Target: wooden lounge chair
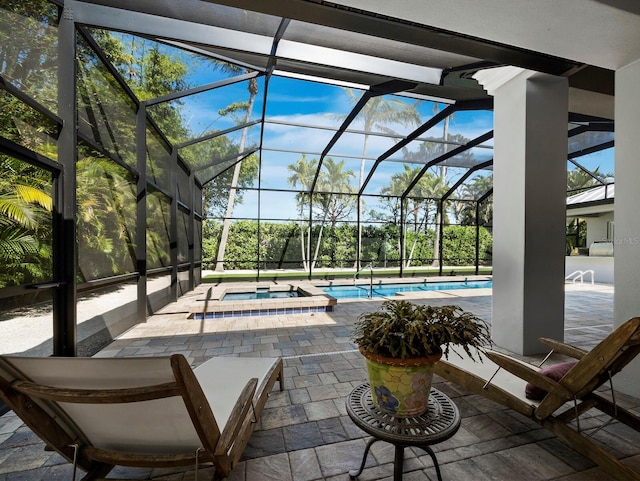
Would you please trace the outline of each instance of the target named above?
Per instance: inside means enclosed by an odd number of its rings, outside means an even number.
[[[73,480],[77,466],[86,471],[83,481],[103,479],[114,466],[158,467],[193,466],[197,467],[206,463],[215,467],[214,479],[224,479],[238,462],[276,380],[283,390],[283,365],[281,359],[219,357],[211,359],[193,370],[184,356],[178,354],[168,357],[110,358],[37,358],[0,356],[0,397],[47,445],[73,463]]]
[[[640,353],[640,318],[633,318],[617,328],[589,352],[563,343],[544,338],[539,339],[555,352],[577,360],[574,364],[564,363],[564,374],[554,369],[541,369],[499,352],[488,350],[480,355],[484,363],[475,363],[462,352],[461,357],[451,352],[446,360],[442,359],[435,367],[435,373],[471,392],[479,394],[516,411],[534,420],[555,434],[571,447],[596,463],[618,480],[640,480],[640,473],[631,469],[595,442],[580,426],[580,416],[593,407],[640,432],[640,417],[617,404],[611,378]],[[542,395],[539,400],[527,399],[525,391],[540,389]],[[605,383],[611,383],[611,389],[607,397],[604,390],[594,391]],[[557,382],[548,376],[555,370]]]

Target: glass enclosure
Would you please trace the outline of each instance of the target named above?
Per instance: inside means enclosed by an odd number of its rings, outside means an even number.
[[[318,28],[293,21],[282,32],[292,55],[273,64],[268,38],[281,30],[274,17],[246,24],[256,30],[255,42],[231,46],[223,35],[206,48],[135,33],[79,24],[62,17],[58,3],[41,0],[29,2],[4,2],[0,7],[0,176],[0,254],[5,267],[0,274],[0,353],[23,352],[36,355],[92,353],[116,335],[191,289],[214,270],[220,278],[241,270],[248,279],[262,279],[281,269],[307,279],[354,274],[365,267],[387,275],[439,274],[492,272],[493,106],[489,96],[478,101],[450,100],[423,95],[409,70],[391,81],[383,63],[364,73],[336,58],[307,59],[299,42],[307,37],[329,48],[339,38],[356,38],[364,55],[376,53],[365,35],[343,32],[335,39],[323,38]],[[613,184],[613,124],[582,118],[568,122],[568,193]],[[419,56],[420,46],[399,49],[394,42],[377,39],[404,60]],[[34,337],[14,335],[28,322],[41,326]],[[58,343],[53,332],[66,332],[74,343]],[[90,18],[91,4],[78,2]],[[470,60],[451,56],[462,65]],[[427,67],[416,65],[421,76]],[[221,13],[232,7],[214,7]]]

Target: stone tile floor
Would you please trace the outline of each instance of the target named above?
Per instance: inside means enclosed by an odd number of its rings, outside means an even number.
[[[194,366],[213,356],[283,356],[285,365],[285,391],[273,391],[262,418],[245,451],[243,460],[232,472],[231,481],[348,481],[348,470],[358,467],[368,437],[350,421],[346,413],[345,398],[352,388],[367,379],[364,362],[349,339],[353,323],[362,312],[375,309],[381,301],[340,301],[333,312],[298,315],[228,318],[197,321],[186,318],[186,313],[203,298],[207,285],[203,285],[177,302],[164,308],[145,323],[134,327],[101,351],[97,356],[149,356],[182,352]],[[481,397],[471,394],[437,377],[433,385],[453,398],[463,416],[461,428],[453,438],[434,447],[445,480],[536,480],[581,481],[613,479],[531,420]],[[11,412],[0,418],[0,481],[71,479],[71,466],[57,454],[45,451],[42,443]],[[567,285],[565,340],[588,350],[612,330],[613,288],[605,285],[587,286]],[[415,302],[439,304],[456,304],[491,322],[491,290],[476,290],[436,292],[414,297]],[[611,424],[597,434],[599,440],[640,471],[640,434],[617,424]],[[375,443],[359,481],[391,481],[393,474],[393,447],[385,443]],[[436,480],[430,456],[417,449],[409,448],[405,452],[404,481]],[[190,481],[196,478],[190,469],[117,469],[111,472],[110,477],[150,478],[171,481]],[[639,406],[640,400],[622,396],[624,402]],[[210,479],[211,470],[200,471],[200,479]],[[585,422],[600,421],[592,417]]]

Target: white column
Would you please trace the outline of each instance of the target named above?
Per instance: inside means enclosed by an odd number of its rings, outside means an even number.
[[[495,133],[494,157],[493,278],[493,319],[492,336],[497,345],[516,353],[528,355],[545,351],[537,339],[544,336],[562,340],[564,328],[564,290],[568,90],[567,79],[528,71],[523,71],[495,89],[494,117]]]
[[[640,60],[616,71],[615,88],[615,177],[616,187],[614,212],[615,224],[614,253],[615,292],[614,297],[614,326],[618,326],[633,317],[640,316],[640,219],[638,212],[640,201]],[[640,360],[635,361],[614,378],[614,386],[622,391],[640,397]]]

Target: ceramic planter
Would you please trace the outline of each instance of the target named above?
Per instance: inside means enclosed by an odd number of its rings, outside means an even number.
[[[424,414],[428,407],[428,400],[432,381],[434,364],[441,358],[441,353],[426,357],[405,359],[389,358],[363,352],[361,348],[362,353],[366,360],[373,403],[380,410],[396,417],[412,417]]]

